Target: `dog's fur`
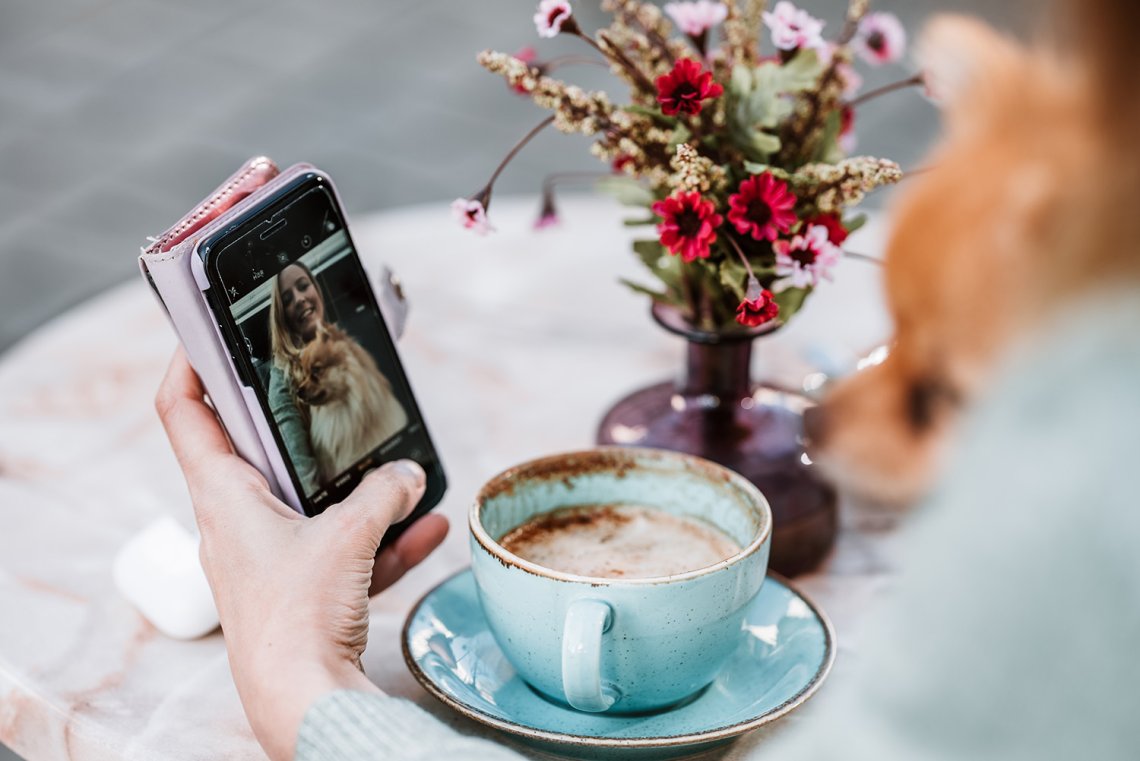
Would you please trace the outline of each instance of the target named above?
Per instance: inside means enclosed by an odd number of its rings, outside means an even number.
[[[297,398],[306,405],[308,411],[310,440],[321,480],[326,481],[341,473],[407,424],[407,413],[393,393],[390,382],[380,371],[372,357],[354,340],[335,326],[327,326],[301,351],[299,377],[294,380]]]
[[[930,170],[906,181],[893,214],[893,232],[886,255],[885,288],[897,331],[887,361],[838,384],[809,428],[817,459],[842,485],[885,502],[908,503],[923,493],[934,476],[958,414],[983,388],[1011,346],[1063,311],[1071,301],[1105,284],[1140,283],[1140,183],[1136,76],[1140,74],[1134,23],[1124,34],[1117,26],[1139,20],[1131,0],[1081,0],[1082,27],[1068,26],[1075,44],[1065,52],[1056,45],[1029,50],[966,17],[941,17],[929,26],[918,52],[934,92],[946,101],[947,137],[929,160]]]

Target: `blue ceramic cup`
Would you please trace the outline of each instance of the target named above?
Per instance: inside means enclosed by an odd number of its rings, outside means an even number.
[[[739,642],[745,610],[760,589],[766,575],[772,520],[768,502],[752,483],[728,469],[696,457],[657,450],[629,448],[602,448],[537,459],[506,471],[491,479],[481,490],[469,514],[473,572],[483,610],[500,648],[526,682],[548,697],[582,711],[641,712],[676,704],[710,684]],[[659,578],[611,579],[578,576],[546,568],[511,553],[498,543],[506,533],[537,515],[563,506],[624,503],[643,505],[712,523],[743,548],[736,554],[710,566]]]

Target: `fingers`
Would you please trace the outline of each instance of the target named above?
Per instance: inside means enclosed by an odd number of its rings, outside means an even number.
[[[194,480],[203,478],[212,458],[232,454],[232,448],[213,411],[204,402],[205,391],[200,381],[181,348],[174,355],[156,397],[155,405],[178,460],[192,487]]]
[[[205,539],[211,534],[211,529],[225,513],[226,523],[250,514],[256,519],[260,511],[251,510],[237,511],[233,509],[235,495],[249,491],[256,492],[267,498],[262,501],[280,516],[291,517],[295,514],[285,505],[269,495],[267,485],[262,475],[235,454],[213,410],[206,404],[204,387],[181,348],[174,355],[156,396],[155,406],[185,477],[191,494],[200,530]]]
[[[426,485],[426,475],[422,467],[410,460],[402,460],[389,463],[368,474],[345,500],[327,510],[325,514],[359,529],[375,551],[389,526],[410,514],[423,495]]]
[[[441,544],[448,534],[449,525],[447,519],[442,515],[433,513],[425,516],[410,526],[393,545],[382,552],[375,561],[369,595],[377,594],[400,579],[406,572],[424,560]]]

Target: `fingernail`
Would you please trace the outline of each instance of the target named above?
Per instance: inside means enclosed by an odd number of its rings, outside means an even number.
[[[389,464],[393,469],[413,478],[418,486],[423,486],[426,482],[426,472],[420,464],[412,460],[406,459],[400,459]]]

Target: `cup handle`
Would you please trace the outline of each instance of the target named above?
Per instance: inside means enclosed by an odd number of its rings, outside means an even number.
[[[567,702],[575,709],[587,712],[604,712],[614,704],[617,696],[612,688],[603,687],[601,679],[601,648],[602,636],[611,626],[613,614],[609,605],[602,601],[590,599],[578,599],[571,603],[566,613],[562,642],[562,672],[563,688]]]

